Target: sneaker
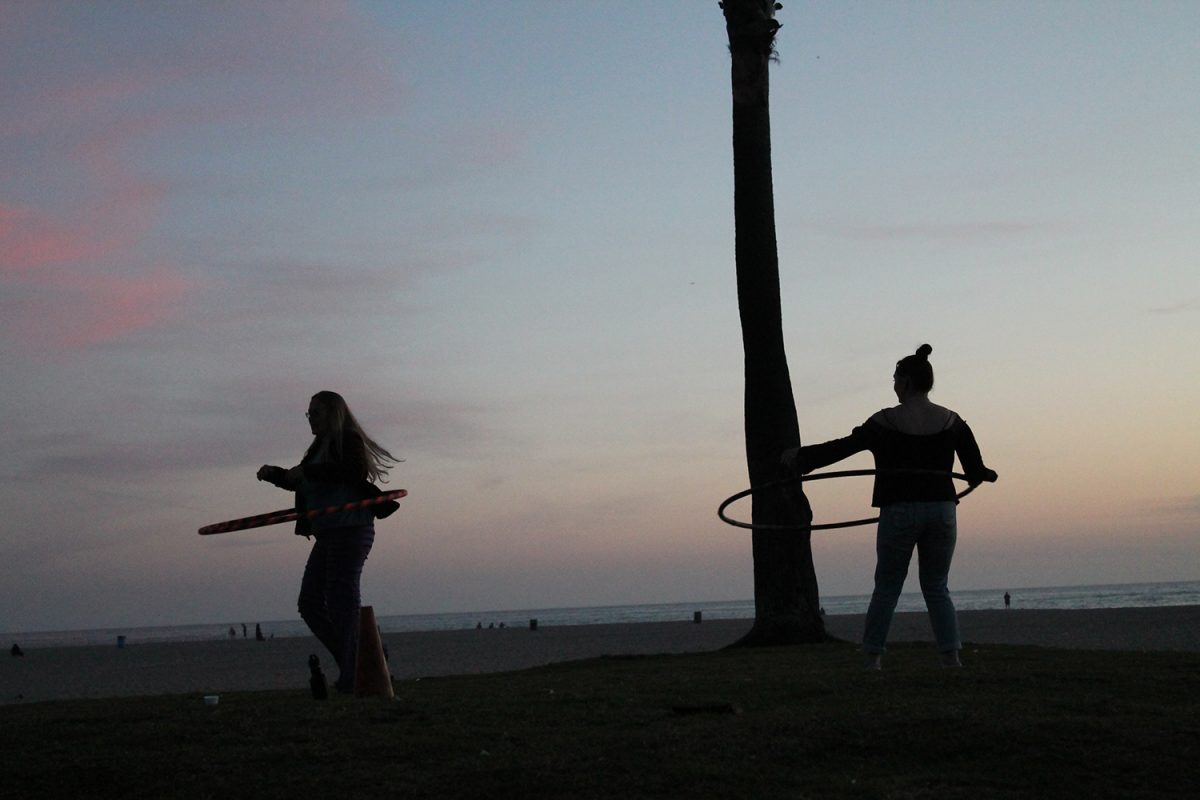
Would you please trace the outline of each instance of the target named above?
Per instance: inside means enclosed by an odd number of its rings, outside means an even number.
[[[940,654],[941,666],[944,668],[960,668],[963,666],[959,657],[959,652],[955,649],[950,651],[946,651]]]
[[[872,654],[866,654],[863,663],[863,669],[870,671],[880,671],[882,668],[881,659],[883,654],[874,653]]]

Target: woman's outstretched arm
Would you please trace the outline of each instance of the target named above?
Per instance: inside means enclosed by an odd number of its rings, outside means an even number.
[[[781,461],[785,467],[795,470],[800,474],[806,474],[811,471],[838,462],[870,447],[871,439],[868,428],[864,425],[855,428],[849,436],[814,445],[789,449],[782,454]]]
[[[281,467],[272,465],[263,465],[258,471],[257,476],[258,480],[268,482],[282,489],[290,491],[295,491],[297,482],[294,478],[292,470],[287,470]]]

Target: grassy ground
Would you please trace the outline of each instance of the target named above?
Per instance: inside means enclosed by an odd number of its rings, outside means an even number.
[[[850,645],[829,645],[591,661],[498,675],[419,680],[398,685],[396,702],[334,698],[321,703],[300,692],[224,694],[216,707],[205,707],[198,696],[59,702],[0,708],[4,795],[14,797],[241,797],[272,798],[472,797],[978,798],[1194,798],[1200,780],[1200,654],[1078,652],[1015,647],[967,647],[963,670],[941,670],[929,646],[898,646],[888,655],[883,673],[864,673]]]

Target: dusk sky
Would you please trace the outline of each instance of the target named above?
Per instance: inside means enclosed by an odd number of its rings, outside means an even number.
[[[342,392],[370,435],[403,459],[388,484],[411,492],[379,531],[363,577],[364,602],[387,614],[751,598],[750,534],[716,519],[719,501],[745,487],[740,330],[735,292],[729,63],[723,17],[715,0],[555,2],[27,2],[0,4],[0,511],[0,631],[291,619],[309,544],[286,525],[200,538],[199,526],[289,506],[291,496],[254,478],[260,464],[295,465],[311,439],[303,414],[314,391]],[[962,413],[1000,479],[963,500],[952,590],[1200,579],[1200,4],[1192,2],[784,2],[771,90],[775,195],[786,340],[804,442],[838,437],[889,404],[894,362],[929,341],[937,377],[933,399]],[[813,534],[822,595],[868,594],[874,565],[873,527]],[[818,522],[870,515],[870,480],[814,482],[808,490]]]

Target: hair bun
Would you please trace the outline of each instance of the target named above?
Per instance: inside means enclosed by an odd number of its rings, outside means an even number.
[[[925,359],[932,353],[932,349],[931,345],[927,344],[922,344],[916,351],[916,356]]]

